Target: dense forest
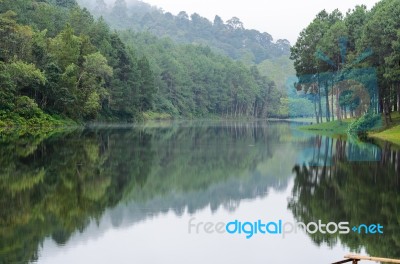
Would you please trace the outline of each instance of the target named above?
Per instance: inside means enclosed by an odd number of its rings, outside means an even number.
[[[158,37],[168,37],[179,43],[208,45],[214,50],[230,57],[234,59],[241,60],[258,64],[267,59],[279,57],[284,55],[288,57],[290,50],[290,44],[287,40],[281,39],[274,42],[272,36],[268,33],[255,30],[246,29],[238,17],[234,17],[224,22],[220,16],[216,15],[214,21],[210,21],[196,13],[189,15],[184,10],[175,16],[170,13],[141,1],[127,1],[123,0],[109,1],[107,2],[115,2],[109,5],[103,0],[76,0],[83,6],[89,9],[95,16],[104,18],[112,27],[120,30],[129,29],[139,32],[148,32],[153,34]]]
[[[309,95],[314,103],[315,116],[318,123],[325,121],[339,120],[350,117],[360,117],[366,113],[370,113],[368,122],[374,120],[373,115],[379,113],[383,113],[386,124],[391,122],[391,112],[400,110],[400,0],[381,0],[370,11],[364,6],[358,6],[344,14],[336,10],[330,13],[322,11],[315,18],[301,33],[295,45],[291,50],[291,57],[294,61],[296,71],[299,78],[297,85],[298,90]],[[380,120],[377,114],[375,120]]]
[[[63,124],[64,120],[72,120],[76,122],[99,121],[116,121],[130,122],[146,118],[205,117],[215,116],[232,118],[243,117],[264,118],[278,113],[283,93],[270,78],[261,73],[258,67],[235,60],[202,44],[179,44],[168,38],[159,38],[148,32],[137,32],[132,30],[118,31],[111,28],[102,17],[95,19],[86,8],[82,8],[73,0],[50,0],[46,1],[2,0],[0,4],[0,83],[1,87],[0,126],[47,126]],[[287,47],[283,48],[270,43],[272,57],[287,52]],[[268,64],[263,64],[265,69],[269,68]],[[116,1],[116,6],[124,1]],[[112,12],[117,12],[115,6]]]
[[[146,57],[138,57],[124,45],[117,33],[111,31],[107,25],[101,20],[96,21],[86,10],[79,8],[75,1],[21,1],[0,1],[1,46],[0,51],[1,83],[2,92],[0,108],[3,122],[18,122],[23,119],[39,118],[44,112],[75,120],[92,120],[99,117],[132,120],[138,117],[140,112],[149,109],[155,89],[153,79],[153,75]]]
[[[141,32],[153,35],[159,38],[167,38],[178,44],[190,44],[210,47],[214,53],[221,54],[242,62],[249,67],[256,66],[260,73],[275,83],[277,89],[284,95],[288,91],[287,80],[295,74],[293,63],[289,58],[290,52],[290,43],[284,39],[274,40],[270,34],[252,29],[246,29],[243,23],[236,16],[225,22],[217,15],[212,22],[196,13],[190,15],[183,11],[176,15],[166,12],[159,8],[140,1],[112,0],[107,1],[101,0],[77,0],[79,4],[87,8],[96,17],[102,17],[114,29],[124,32]],[[282,105],[280,110],[276,109],[276,104],[268,111],[268,115],[287,117],[287,102],[274,98],[276,103]],[[125,44],[130,45],[129,38]],[[302,109],[295,104],[297,109]],[[299,116],[305,114],[300,112]]]
[[[0,5],[0,127],[63,125],[68,119],[76,122],[99,121],[131,122],[151,118],[196,118],[200,117],[249,118],[315,116],[317,123],[367,115],[367,122],[373,123],[380,118],[373,114],[384,113],[386,125],[391,123],[391,111],[400,111],[400,65],[399,0],[383,0],[369,10],[364,6],[358,6],[344,14],[336,10],[330,13],[322,10],[309,26],[302,31],[294,47],[285,40],[274,41],[269,34],[247,29],[237,17],[224,22],[218,15],[213,22],[196,14],[189,16],[184,11],[175,16],[139,1],[128,4],[123,0],[106,5],[104,1],[79,0],[88,9],[80,7],[75,0],[47,0],[17,1],[1,0]],[[289,59],[289,48],[298,79],[287,79],[293,69]],[[297,92],[290,89],[291,82],[296,82]]]
[[[177,45],[169,39],[159,39],[147,33],[136,33],[130,31],[121,32],[121,39],[133,46],[133,49],[141,56],[151,55],[150,60],[155,77],[155,83],[159,90],[155,97],[155,103],[158,107],[157,111],[176,115],[202,117],[210,113],[214,115],[237,118],[245,116],[264,117],[278,111],[279,105],[275,103],[278,102],[283,93],[276,89],[275,84],[266,77],[261,75],[256,66],[249,68],[240,62],[234,62],[226,56],[214,54],[208,46],[186,45]]]

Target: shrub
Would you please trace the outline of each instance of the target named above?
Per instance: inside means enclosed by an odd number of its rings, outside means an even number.
[[[375,129],[376,129],[382,126],[382,122],[381,115],[377,114],[374,114],[369,112],[363,116],[352,123],[349,127],[348,133],[353,134],[364,134],[368,131]]]
[[[36,116],[40,116],[42,112],[34,100],[26,96],[22,96],[17,98],[16,102],[16,106],[15,113],[19,114],[21,117],[28,118],[32,118]]]

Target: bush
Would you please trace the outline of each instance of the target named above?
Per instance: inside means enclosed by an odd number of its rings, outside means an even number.
[[[39,117],[42,112],[34,100],[26,96],[22,96],[17,98],[16,102],[16,106],[15,113],[19,114],[21,117],[28,118]]]
[[[349,127],[348,133],[353,134],[364,134],[369,131],[376,129],[382,126],[382,122],[381,115],[378,114],[368,113],[363,116],[352,123]]]

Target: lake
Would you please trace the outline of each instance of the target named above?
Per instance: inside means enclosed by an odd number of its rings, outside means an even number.
[[[164,263],[330,263],[341,260],[346,253],[353,252],[383,257],[400,258],[400,149],[385,142],[360,142],[351,138],[329,137],[301,131],[298,123],[254,121],[176,121],[172,122],[156,122],[133,126],[95,126],[47,135],[26,136],[10,135],[0,137],[0,263]],[[297,223],[319,223],[330,224],[330,232],[314,232],[313,226],[302,228]],[[350,229],[342,233],[334,227],[342,222]],[[380,224],[382,233],[363,227]],[[296,231],[289,232],[292,224]]]

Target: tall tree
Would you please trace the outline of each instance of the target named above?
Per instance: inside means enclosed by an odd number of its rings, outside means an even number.
[[[394,45],[398,38],[397,34],[400,27],[400,22],[397,15],[400,14],[400,0],[383,0],[375,5],[365,25],[363,37],[359,47],[364,48],[370,46],[374,52],[369,61],[373,67],[377,68],[379,91],[380,110],[384,113],[386,124],[390,121],[391,118],[390,113],[393,108],[392,94],[395,94],[394,89],[396,81],[397,80],[385,78],[385,69],[387,66],[387,62],[391,61],[390,57],[393,57]],[[388,77],[393,75],[389,73]]]
[[[144,56],[138,61],[138,66],[140,70],[141,78],[142,81],[140,85],[140,110],[143,111],[151,110],[153,107],[153,98],[156,91],[156,90],[153,73],[150,66],[148,59]]]

